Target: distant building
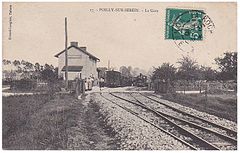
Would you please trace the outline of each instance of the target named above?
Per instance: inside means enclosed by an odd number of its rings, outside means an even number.
[[[100,61],[99,59],[88,52],[86,47],[78,47],[78,42],[71,42],[70,46],[68,48],[68,78],[69,80],[73,80],[76,78],[81,78],[83,79],[91,77],[98,78],[97,67],[97,62]],[[65,50],[64,50],[54,56],[58,58],[58,76],[63,78],[65,81],[65,73],[66,69],[65,64]]]

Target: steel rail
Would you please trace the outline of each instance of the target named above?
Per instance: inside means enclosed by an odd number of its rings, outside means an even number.
[[[191,125],[195,127],[196,128],[200,129],[204,129],[206,131],[211,132],[224,139],[226,139],[235,145],[237,145],[237,139],[230,137],[229,136],[218,132],[212,129],[207,128],[205,127],[192,122],[185,119],[182,119],[168,114],[158,111],[156,111],[163,115],[170,118],[186,123]],[[131,96],[136,100],[141,103],[143,102],[141,102],[130,93]]]
[[[203,139],[200,137],[189,131],[188,131],[175,123],[163,115],[154,110],[150,108],[145,105],[143,105],[139,103],[140,104],[131,101],[127,99],[123,98],[112,93],[108,93],[115,97],[128,102],[141,107],[150,111],[153,113],[154,113],[162,118],[169,123],[173,125],[182,131],[189,135],[190,135],[196,139],[201,142],[203,142],[199,144],[202,145],[204,144],[205,149],[214,150],[219,150],[221,149],[216,146]]]
[[[171,133],[160,127],[141,117],[138,115],[139,114],[125,107],[118,104],[112,100],[108,98],[105,97],[105,95],[104,97],[102,93],[99,94],[105,99],[116,105],[121,108],[128,112],[144,121],[149,124],[161,131],[171,136],[177,140],[181,142],[193,150],[198,150],[197,148],[185,141],[179,138]]]
[[[205,122],[209,124],[213,125],[226,131],[231,135],[234,135],[234,137],[237,137],[237,131],[235,131],[223,126],[212,122],[202,118],[188,113],[173,107],[167,104],[161,102],[152,98],[141,93],[138,93],[141,95],[149,99],[165,106],[172,109],[173,110],[177,111],[178,112],[189,116]],[[152,94],[151,95],[153,96],[159,99],[160,99],[160,98]]]

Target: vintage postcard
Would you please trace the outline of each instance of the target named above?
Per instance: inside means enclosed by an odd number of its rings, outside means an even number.
[[[70,2],[40,2],[36,3],[24,2],[3,2],[2,39],[3,48],[2,59],[2,150],[9,150],[237,150],[237,2],[204,2],[200,3],[192,2],[186,3],[182,2],[130,3]]]

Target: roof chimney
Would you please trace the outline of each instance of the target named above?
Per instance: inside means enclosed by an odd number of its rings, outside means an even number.
[[[87,47],[80,47],[81,50],[86,51]]]
[[[73,46],[78,47],[78,42],[70,42],[70,45]]]

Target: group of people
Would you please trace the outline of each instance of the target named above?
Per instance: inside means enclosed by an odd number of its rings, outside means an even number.
[[[94,81],[95,81],[94,77],[89,77],[84,79],[85,83],[85,90],[87,91],[92,90],[93,84],[94,86]],[[99,78],[97,83],[99,84],[100,89],[101,91],[104,86],[104,82],[105,82],[104,78],[101,77],[100,80]]]
[[[85,90],[87,91],[92,90],[92,87],[94,83],[94,77],[87,77],[89,78],[85,78]]]

